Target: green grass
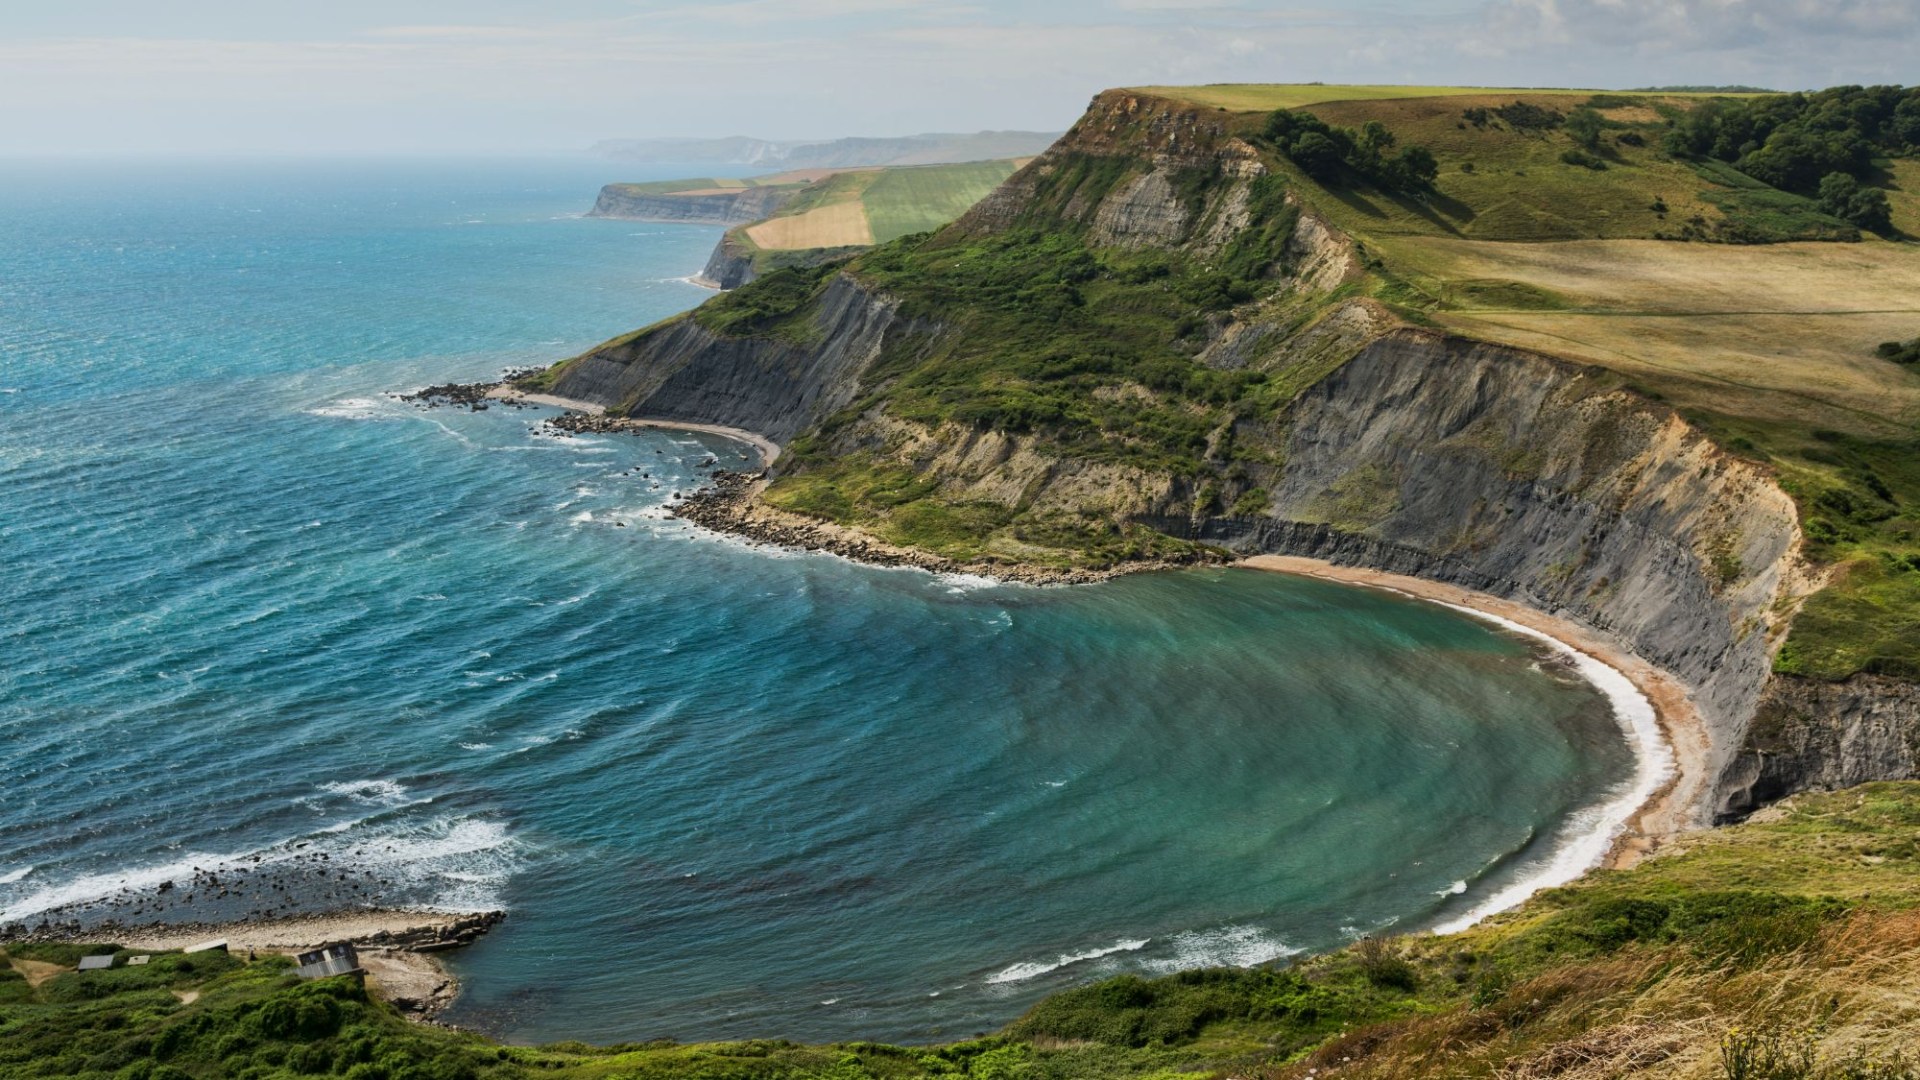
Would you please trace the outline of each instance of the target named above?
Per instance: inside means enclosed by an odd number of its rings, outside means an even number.
[[[1588,96],[1596,92],[1591,90],[1555,89],[1514,90],[1481,87],[1386,85],[1312,84],[1214,84],[1195,86],[1144,86],[1126,88],[1132,91],[1235,112],[1270,112],[1276,109],[1296,109],[1329,102],[1362,101],[1497,94],[1558,95]]]
[[[1912,941],[1920,884],[1920,784],[1905,782],[1801,797],[1762,820],[1688,837],[1678,849],[1627,871],[1598,872],[1459,936],[1386,939],[1289,964],[1113,978],[1049,997],[998,1035],[942,1046],[904,1047],[862,1042],[813,1046],[773,1040],[728,1043],[506,1046],[467,1032],[410,1024],[347,977],[302,983],[279,956],[248,963],[226,955],[159,953],[148,967],[59,975],[33,990],[9,970],[10,959],[67,962],[112,947],[12,946],[0,952],[0,1079],[223,1080],[335,1076],[356,1080],[667,1080],[903,1080],[920,1077],[1026,1080],[1294,1074],[1339,1063],[1345,1076],[1489,1075],[1518,1059],[1559,1046],[1590,1046],[1625,1015],[1675,1025],[1673,1037],[1710,1056],[1727,1029],[1809,1030],[1819,1058],[1837,1067],[1860,1056],[1860,1045],[1911,1055],[1920,1036],[1905,1019],[1919,1004]],[[1423,1056],[1444,1045],[1446,1066]]]
[[[718,189],[740,189],[764,186],[797,186],[796,182],[777,180],[777,174],[773,177],[720,178],[686,178],[634,183],[615,183],[607,186],[631,196],[669,194],[688,191]]]
[[[879,174],[862,196],[875,243],[885,243],[905,235],[937,229],[960,216],[1016,171],[1013,160],[887,169]]]

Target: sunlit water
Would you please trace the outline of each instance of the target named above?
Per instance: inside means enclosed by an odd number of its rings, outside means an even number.
[[[723,440],[683,435],[557,439],[536,430],[542,411],[419,411],[388,392],[554,359],[702,300],[681,278],[700,267],[718,229],[581,220],[605,165],[477,163],[426,166],[19,167],[0,182],[0,920],[206,918],[379,903],[511,911],[507,923],[453,961],[468,988],[452,1019],[518,1039],[767,1036],[925,1040],[995,1028],[1045,993],[1106,973],[1259,963],[1377,929],[1430,926],[1530,872],[1633,765],[1605,701],[1528,644],[1452,612],[1389,595],[1237,569],[1149,575],[1073,590],[1008,587],[755,549],[668,519],[663,504],[741,452]]]

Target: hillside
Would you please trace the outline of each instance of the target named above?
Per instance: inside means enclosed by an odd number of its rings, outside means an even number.
[[[775,1040],[742,1043],[507,1046],[464,1032],[409,1023],[348,976],[301,984],[284,958],[162,953],[134,968],[114,946],[8,944],[0,955],[0,1077],[199,1078],[340,1075],[359,1080],[508,1080],[512,1078],[842,1078],[968,1077],[995,1080],[1203,1076],[1294,1077],[1611,1076],[1910,1080],[1920,1057],[1920,962],[1912,946],[1920,924],[1920,784],[1880,784],[1838,794],[1801,797],[1740,826],[1698,834],[1643,865],[1542,894],[1509,914],[1456,936],[1372,940],[1294,965],[1186,972],[1151,980],[1126,975],[1055,996],[999,1034],[941,1046],[901,1047],[862,1042],[816,1047]],[[72,972],[80,955],[114,954],[118,966],[103,972]]]
[[[1105,92],[1062,140],[943,231],[901,238],[839,267],[788,270],[542,373],[528,384],[637,415],[745,426],[791,445],[760,499],[801,519],[825,520],[968,566],[1108,567],[1246,552],[1309,555],[1445,580],[1580,620],[1683,681],[1708,719],[1709,775],[1699,817],[1736,816],[1792,790],[1912,775],[1920,726],[1920,476],[1913,467],[1920,376],[1876,347],[1913,337],[1917,251],[1899,229],[1912,215],[1910,139],[1920,139],[1920,95],[1889,87],[1761,97],[1410,88],[1402,98],[1385,88],[1214,88]]]
[[[721,288],[735,288],[772,269],[816,265],[908,234],[934,230],[954,220],[1010,176],[1025,160],[1002,160],[836,172],[813,183],[763,219],[733,228],[719,243],[701,276]]]

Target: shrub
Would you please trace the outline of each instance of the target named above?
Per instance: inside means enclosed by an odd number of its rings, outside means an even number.
[[[1395,943],[1385,938],[1365,937],[1355,945],[1355,954],[1362,972],[1370,984],[1376,987],[1411,992],[1417,984],[1417,975],[1415,970],[1402,954]]]
[[[1573,110],[1565,119],[1563,126],[1568,135],[1580,146],[1590,151],[1595,151],[1599,149],[1600,138],[1606,122],[1595,109],[1584,105]]]
[[[1877,356],[1895,363],[1911,365],[1920,363],[1920,337],[1908,342],[1891,341],[1880,344],[1875,351]]]

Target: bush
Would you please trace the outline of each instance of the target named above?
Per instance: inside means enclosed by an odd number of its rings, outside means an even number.
[[[1355,954],[1362,972],[1369,983],[1376,987],[1411,992],[1416,988],[1417,972],[1389,938],[1364,937],[1355,946]]]
[[[1570,148],[1561,154],[1561,162],[1568,164],[1582,167],[1597,171],[1604,171],[1609,167],[1605,161],[1583,150]]]
[[[1582,106],[1573,110],[1566,118],[1563,125],[1565,130],[1576,144],[1590,151],[1595,151],[1599,149],[1600,138],[1606,122],[1596,110],[1588,106]]]
[[[1920,364],[1920,337],[1905,343],[1894,341],[1882,343],[1876,348],[1876,356],[1896,363],[1909,365]]]

